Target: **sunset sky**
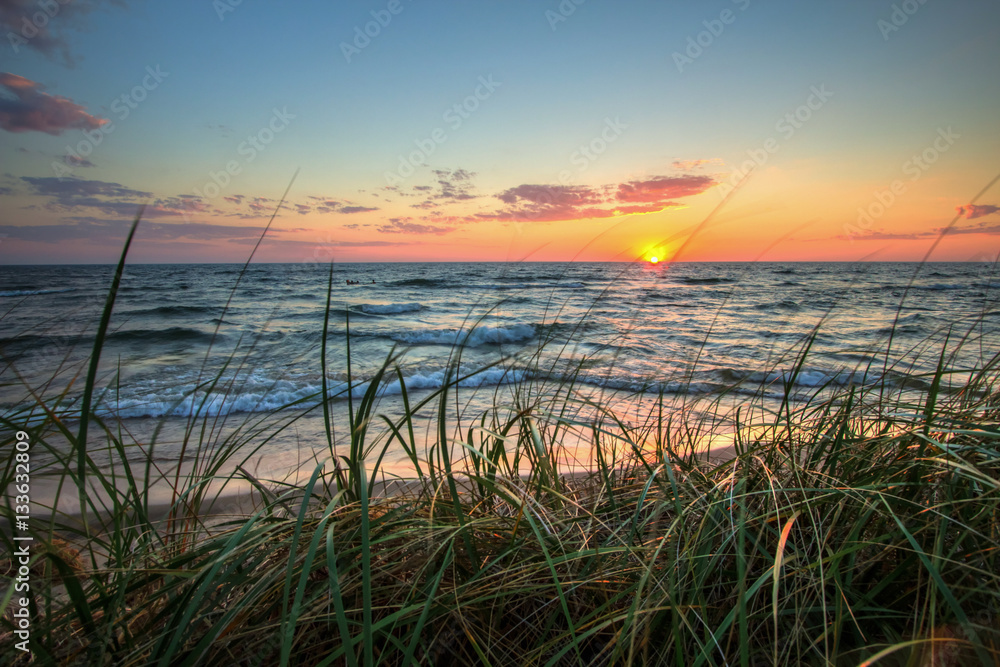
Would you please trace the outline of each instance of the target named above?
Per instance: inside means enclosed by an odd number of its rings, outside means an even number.
[[[593,260],[630,261],[654,255],[685,260],[920,260],[952,222],[931,260],[992,260],[1000,250],[1000,183],[1000,128],[1000,4],[994,0],[802,1],[417,0],[303,1],[0,0],[0,156],[0,264],[114,262],[138,206],[148,204],[130,257],[133,262],[244,262],[287,189],[289,193],[254,259],[285,262]]]

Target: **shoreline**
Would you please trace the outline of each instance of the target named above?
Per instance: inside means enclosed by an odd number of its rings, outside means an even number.
[[[202,502],[196,515],[203,527],[216,526],[223,522],[247,519],[260,509],[264,499],[262,493],[244,480],[238,484],[245,488],[225,490],[217,494],[211,494]],[[375,499],[414,498],[426,490],[426,480],[419,477],[386,477],[375,483],[371,498]],[[56,511],[61,528],[53,534],[61,539],[68,528],[82,529],[81,514],[78,508],[78,494],[75,488],[66,493],[68,487],[64,484],[63,497],[76,503],[76,508],[66,509],[62,501]],[[146,516],[156,528],[169,522],[171,510],[178,504],[164,497],[163,489],[160,489],[157,500],[147,503]],[[704,462],[719,464],[736,458],[735,446],[730,443],[692,452],[695,457],[704,457]],[[577,483],[599,478],[599,471],[577,468],[559,473],[560,479]],[[104,521],[111,516],[109,509],[87,513],[91,530],[101,532],[107,527]],[[297,482],[282,482],[285,491],[292,491],[292,501],[301,502],[301,496],[295,493],[302,490],[309,477],[300,475]],[[466,492],[463,488],[470,478],[464,472],[454,471],[454,475],[460,495]],[[40,511],[31,513],[36,516],[51,515],[51,507],[43,504],[31,502]],[[519,476],[520,483],[525,483],[533,474],[529,471],[522,471]],[[326,484],[325,488],[331,495],[336,492],[333,484]],[[177,521],[187,521],[182,511]],[[226,479],[227,485],[233,485],[233,479]],[[35,488],[46,486],[35,481]],[[55,481],[42,475],[41,480]],[[498,474],[497,479],[509,479]],[[612,469],[623,470],[621,466]]]

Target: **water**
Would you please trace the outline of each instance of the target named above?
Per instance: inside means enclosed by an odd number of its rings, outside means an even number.
[[[346,350],[350,328],[351,378],[367,381],[395,348],[404,384],[415,396],[444,384],[449,363],[458,361],[461,388],[485,410],[500,390],[527,380],[576,380],[578,386],[621,396],[654,397],[661,394],[699,398],[720,394],[781,396],[797,349],[817,330],[807,362],[794,379],[794,390],[802,395],[827,385],[903,380],[904,373],[933,371],[945,336],[968,338],[952,365],[974,365],[998,352],[998,279],[986,264],[698,263],[663,265],[604,263],[403,263],[334,265],[327,343],[328,377],[335,404],[346,403],[349,376]],[[243,417],[318,405],[321,387],[320,352],[327,294],[328,267],[316,265],[253,265],[241,278],[239,265],[140,265],[127,267],[102,355],[97,413],[140,426],[192,417]],[[28,422],[39,414],[26,397],[25,383],[51,398],[66,391],[59,404],[70,410],[79,399],[83,381],[69,382],[88,355],[112,275],[108,266],[0,267],[1,348],[4,358],[0,396],[0,413]],[[267,445],[289,452],[323,433],[316,410],[304,417],[296,441],[276,441]],[[401,393],[400,383],[393,373],[379,388],[386,401]],[[368,386],[362,381],[351,390],[358,398]],[[891,349],[886,356],[889,334],[895,330]],[[918,389],[922,380],[905,380]]]

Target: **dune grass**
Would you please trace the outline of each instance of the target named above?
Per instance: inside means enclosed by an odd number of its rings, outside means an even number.
[[[808,396],[794,395],[794,378],[810,357],[810,339],[777,366],[785,397],[776,403],[760,393],[728,409],[719,398],[707,412],[664,394],[628,420],[569,380],[524,380],[490,409],[455,423],[450,406],[458,402],[461,348],[456,346],[445,386],[418,396],[402,391],[403,415],[379,413],[378,387],[389,377],[403,378],[395,350],[349,402],[348,424],[335,424],[326,380],[329,357],[351,351],[328,349],[330,288],[322,344],[323,395],[267,419],[251,417],[227,434],[210,418],[191,419],[185,440],[194,465],[171,473],[157,470],[154,442],[138,444],[114,421],[91,412],[102,336],[97,336],[81,403],[70,410],[37,393],[28,411],[2,417],[2,486],[14,482],[14,433],[29,419],[35,449],[48,455],[66,493],[79,495],[85,520],[51,511],[31,518],[39,546],[33,551],[32,664],[49,665],[527,665],[885,665],[934,664],[998,664],[1000,659],[1000,370],[996,356],[960,367],[958,350],[977,343],[974,327],[935,339],[936,372],[909,371],[909,381],[821,387]],[[324,413],[329,456],[317,461],[305,483],[285,484],[255,478],[243,466],[279,431],[315,409]],[[210,524],[202,511],[235,480],[258,488],[259,503],[249,515]],[[384,494],[381,460],[390,448],[404,448],[414,465],[415,479]],[[14,648],[8,586],[0,629],[0,663],[29,664],[29,657]],[[172,481],[173,501],[165,519],[155,515],[146,490],[164,477]],[[587,474],[566,474],[565,453],[586,443],[594,466]],[[708,441],[732,445],[728,456],[708,457],[695,446]],[[106,331],[125,253],[100,324]],[[425,437],[414,422],[429,416],[435,429]],[[94,462],[99,449],[118,463],[109,468]],[[14,515],[10,493],[1,511],[8,522]],[[203,383],[214,388],[224,382],[221,372]],[[5,554],[15,548],[5,530]]]

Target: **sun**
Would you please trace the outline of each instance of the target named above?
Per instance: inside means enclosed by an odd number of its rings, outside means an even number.
[[[669,262],[669,253],[670,249],[669,244],[662,243],[650,244],[637,248],[636,261],[640,261],[644,262],[649,266],[654,266]]]

